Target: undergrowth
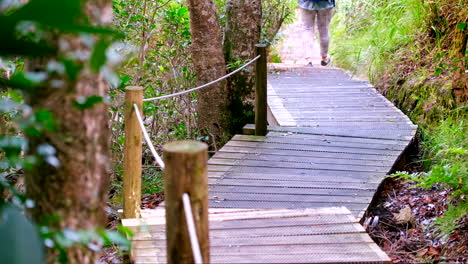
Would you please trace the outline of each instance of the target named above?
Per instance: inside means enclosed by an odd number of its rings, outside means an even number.
[[[400,47],[413,41],[415,37],[415,32],[422,26],[424,19],[425,8],[421,0],[398,0],[382,1],[376,0],[366,1],[360,0],[356,1],[346,0],[338,2],[337,11],[332,22],[332,35],[331,54],[334,59],[335,63],[339,66],[349,70],[358,75],[362,75],[367,74],[370,79],[374,78],[375,73],[381,72],[384,66],[388,63],[387,59]]]
[[[448,235],[452,233],[458,226],[459,221],[468,214],[468,144],[467,137],[468,128],[465,121],[464,115],[456,113],[441,121],[437,127],[424,130],[422,138],[423,158],[423,164],[428,172],[410,174],[402,172],[397,173],[391,176],[414,182],[414,187],[419,187],[427,189],[438,188],[446,188],[450,190],[449,200],[449,206],[443,217],[437,218],[433,223],[436,231],[441,231],[441,234]]]

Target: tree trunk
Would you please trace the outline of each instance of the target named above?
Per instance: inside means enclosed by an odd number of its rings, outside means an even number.
[[[261,0],[228,0],[226,4],[226,19],[224,47],[227,64],[231,64],[238,61],[247,61],[255,57],[256,53],[255,44],[258,44],[260,40],[262,13],[262,9]],[[255,72],[254,71],[254,63],[248,67],[248,71],[242,71],[233,76],[230,80],[229,88],[230,100],[230,109],[232,114],[231,127],[233,133],[239,132],[246,123],[253,123],[253,112],[255,96],[254,81]]]
[[[212,0],[187,0],[190,15],[191,35],[191,53],[195,72],[197,76],[197,83],[200,85],[207,83],[226,74],[226,68],[222,43],[222,35],[219,22],[217,18],[215,6]],[[215,145],[219,145],[221,141],[225,140],[229,133],[230,114],[228,110],[228,100],[226,82],[222,81],[209,87],[202,89],[198,91],[198,106],[197,106],[199,126],[203,134],[208,133],[214,141]]]
[[[57,157],[60,163],[55,167],[42,160],[26,176],[27,196],[36,202],[31,212],[36,222],[45,223],[53,227],[77,230],[92,230],[96,228],[105,227],[105,208],[108,194],[109,162],[108,157],[110,132],[109,127],[108,106],[104,103],[99,103],[81,111],[75,106],[77,99],[93,96],[106,96],[108,91],[107,83],[101,74],[93,73],[90,69],[86,58],[78,62],[84,67],[74,82],[65,77],[61,78],[62,87],[45,87],[35,90],[25,97],[26,102],[35,110],[45,109],[51,112],[56,122],[56,131],[43,132],[41,136],[28,136],[29,142],[29,154],[40,155],[38,149],[47,144],[55,148]],[[111,2],[106,0],[89,0],[82,3],[91,21],[97,24],[110,23],[112,9]],[[66,250],[69,263],[96,263],[99,257],[98,253],[82,246],[74,246]],[[74,52],[89,52],[88,46],[80,36],[63,35],[57,38],[63,48],[59,51],[62,55]],[[32,61],[28,68],[34,67],[38,70],[43,70],[44,61]],[[57,252],[50,250],[47,263],[57,263]],[[47,221],[46,217],[59,216],[59,221]]]
[[[459,107],[465,105],[468,100],[468,77],[466,73],[467,67],[467,56],[468,30],[468,26],[466,26],[462,29],[458,28],[454,29],[455,33],[453,39],[453,47],[455,54],[454,54],[458,61],[459,62],[455,63],[458,68],[454,73],[453,77],[452,88],[453,93],[456,102]],[[468,21],[460,21],[455,25],[464,24],[468,23]]]

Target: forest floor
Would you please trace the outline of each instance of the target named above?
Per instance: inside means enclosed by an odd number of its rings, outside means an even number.
[[[378,216],[378,223],[372,227],[372,223],[367,229],[370,235],[391,258],[394,263],[468,263],[468,216],[461,220],[460,226],[451,236],[443,236],[430,225],[436,218],[442,216],[449,203],[448,197],[450,190],[435,187],[430,190],[412,187],[413,183],[392,178],[388,178],[385,182],[383,189],[379,196],[375,205],[370,211],[370,217]],[[415,163],[411,163],[404,169],[409,172],[422,172],[422,167]]]

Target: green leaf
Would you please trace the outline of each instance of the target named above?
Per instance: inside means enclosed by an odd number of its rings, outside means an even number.
[[[467,27],[467,23],[461,23],[459,24],[458,24],[457,28],[461,30],[463,30]]]
[[[6,93],[10,96],[11,100],[17,103],[19,103],[23,101],[23,99],[22,95],[18,92],[13,90],[10,90]]]
[[[1,263],[30,264],[43,264],[45,259],[42,243],[39,237],[37,230],[33,224],[25,215],[17,209],[11,206],[1,206],[0,209],[0,230],[0,259]]]
[[[87,97],[81,97],[77,98],[74,102],[74,106],[81,110],[84,110],[92,107],[96,104],[103,102],[103,97],[95,95]]]
[[[43,123],[50,122],[54,120],[53,117],[52,113],[48,110],[44,109],[41,109],[37,111],[35,115],[36,121]]]
[[[90,67],[93,72],[98,73],[103,65],[105,65],[107,59],[106,55],[106,51],[110,44],[110,43],[111,42],[106,39],[102,38],[95,44],[90,60]]]
[[[104,237],[103,235],[106,245],[116,244],[120,247],[124,247],[121,249],[128,250],[130,247],[130,242],[125,236],[118,232],[114,231],[106,231]]]
[[[76,81],[80,72],[81,72],[82,68],[84,67],[73,60],[65,59],[63,59],[62,62],[65,68],[65,71],[68,77],[71,81]]]
[[[0,139],[0,149],[4,152],[6,157],[11,158],[17,158],[25,147],[27,143],[24,137],[14,137],[6,136],[1,138]]]
[[[0,41],[0,56],[4,55],[25,56],[44,56],[52,54],[55,52],[55,48],[50,47],[48,43],[44,42],[45,41],[34,42],[30,40],[18,39],[16,35],[15,29],[18,22],[11,18],[10,17],[0,16],[0,35],[3,41]]]

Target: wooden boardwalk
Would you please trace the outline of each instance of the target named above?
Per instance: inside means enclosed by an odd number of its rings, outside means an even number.
[[[416,128],[404,114],[395,107],[366,82],[353,80],[343,70],[328,68],[287,67],[279,67],[269,77],[268,99],[270,129],[266,136],[237,135],[209,160],[210,218],[212,263],[385,263],[390,259],[376,246],[358,223],[364,215],[380,184],[415,135]],[[165,263],[163,209],[159,212],[145,212],[146,216],[140,220],[125,220],[123,225],[130,226],[137,232],[133,252],[137,263]]]

